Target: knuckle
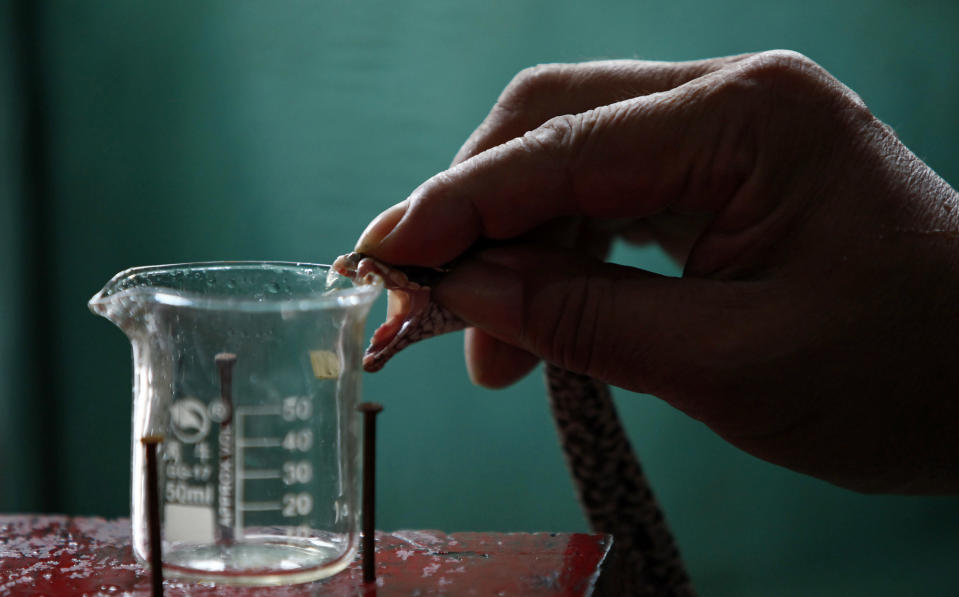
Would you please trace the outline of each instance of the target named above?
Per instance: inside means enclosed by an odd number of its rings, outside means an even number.
[[[508,131],[508,139],[516,138],[522,133],[533,130],[543,124],[544,114],[550,111],[557,95],[565,93],[568,86],[568,78],[577,65],[561,64],[542,64],[524,69],[517,74],[504,89],[481,126],[471,139],[472,143],[467,143],[458,155],[454,163],[475,155],[477,140],[495,138],[498,143],[506,142],[507,138],[500,138]]]
[[[790,114],[786,106],[802,110],[808,115],[812,111],[825,115],[839,113],[870,117],[869,112],[861,98],[813,60],[798,52],[787,50],[771,50],[754,55],[729,67],[729,75],[723,79],[726,84],[721,86],[723,90],[731,92],[739,99],[764,112],[771,111],[786,115]]]
[[[511,112],[521,112],[540,98],[548,96],[558,91],[564,83],[569,65],[563,64],[542,64],[526,68],[517,73],[504,90],[496,104],[500,109]]]
[[[784,98],[801,99],[828,96],[851,96],[855,95],[813,60],[802,54],[789,50],[772,50],[755,55],[733,66],[739,76],[733,79],[748,83],[748,87],[762,90],[780,100]]]
[[[784,73],[798,73],[813,70],[822,70],[821,67],[810,58],[798,52],[791,50],[769,50],[771,51],[761,52],[754,57],[755,61],[764,65],[772,71],[780,71]]]
[[[782,50],[775,50],[758,54],[740,63],[736,67],[740,79],[746,81],[755,87],[778,90],[793,90],[798,86],[806,86],[812,83],[821,82],[824,76],[829,77],[820,66],[807,57],[794,51]]]
[[[538,127],[524,134],[523,140],[525,145],[532,149],[544,150],[561,150],[570,146],[575,138],[580,127],[579,118],[573,115],[563,115],[552,118]]]

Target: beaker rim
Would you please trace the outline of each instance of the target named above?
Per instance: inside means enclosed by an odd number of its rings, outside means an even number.
[[[128,297],[139,295],[149,296],[152,303],[181,307],[203,309],[225,309],[256,312],[337,308],[366,305],[372,302],[379,294],[383,286],[382,280],[375,276],[370,283],[306,292],[294,296],[264,293],[258,296],[239,296],[235,294],[220,294],[187,290],[164,284],[134,284],[134,279],[145,274],[157,274],[182,272],[184,276],[201,272],[256,270],[283,270],[313,274],[310,270],[317,270],[315,276],[326,280],[332,274],[331,265],[306,262],[263,260],[218,261],[214,260],[130,267],[116,274],[89,302],[90,309],[96,311],[122,296]]]

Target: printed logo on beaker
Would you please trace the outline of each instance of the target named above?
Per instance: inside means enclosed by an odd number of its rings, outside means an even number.
[[[205,406],[197,400],[192,398],[187,398],[176,401],[173,405],[171,411],[171,418],[174,434],[182,441],[186,443],[195,443],[205,438],[210,428],[210,423]]]

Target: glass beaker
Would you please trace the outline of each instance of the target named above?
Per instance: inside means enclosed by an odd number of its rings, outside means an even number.
[[[145,457],[140,438],[159,435],[159,482],[163,568],[166,575],[197,580],[254,585],[306,582],[334,574],[351,563],[359,543],[358,405],[363,328],[369,308],[383,286],[376,284],[357,286],[322,265],[275,262],[212,262],[132,268],[118,274],[88,303],[92,311],[109,319],[124,331],[133,345],[134,387],[131,527],[134,554],[143,564],[149,560]]]

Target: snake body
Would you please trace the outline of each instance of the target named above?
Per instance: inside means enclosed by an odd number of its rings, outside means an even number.
[[[691,596],[695,594],[671,532],[620,422],[607,384],[547,363],[546,373],[549,401],[563,451],[573,479],[578,498],[593,531],[611,534],[614,539],[613,561],[608,563],[615,584],[604,587],[607,593],[650,596]],[[358,253],[340,256],[333,264],[333,270],[360,283],[372,281],[374,275],[382,279],[386,288],[399,297],[395,311],[392,304],[386,321],[375,333],[363,361],[366,371],[378,371],[395,354],[413,342],[464,328],[466,323],[431,299],[430,287],[445,271],[440,269],[392,266]]]

